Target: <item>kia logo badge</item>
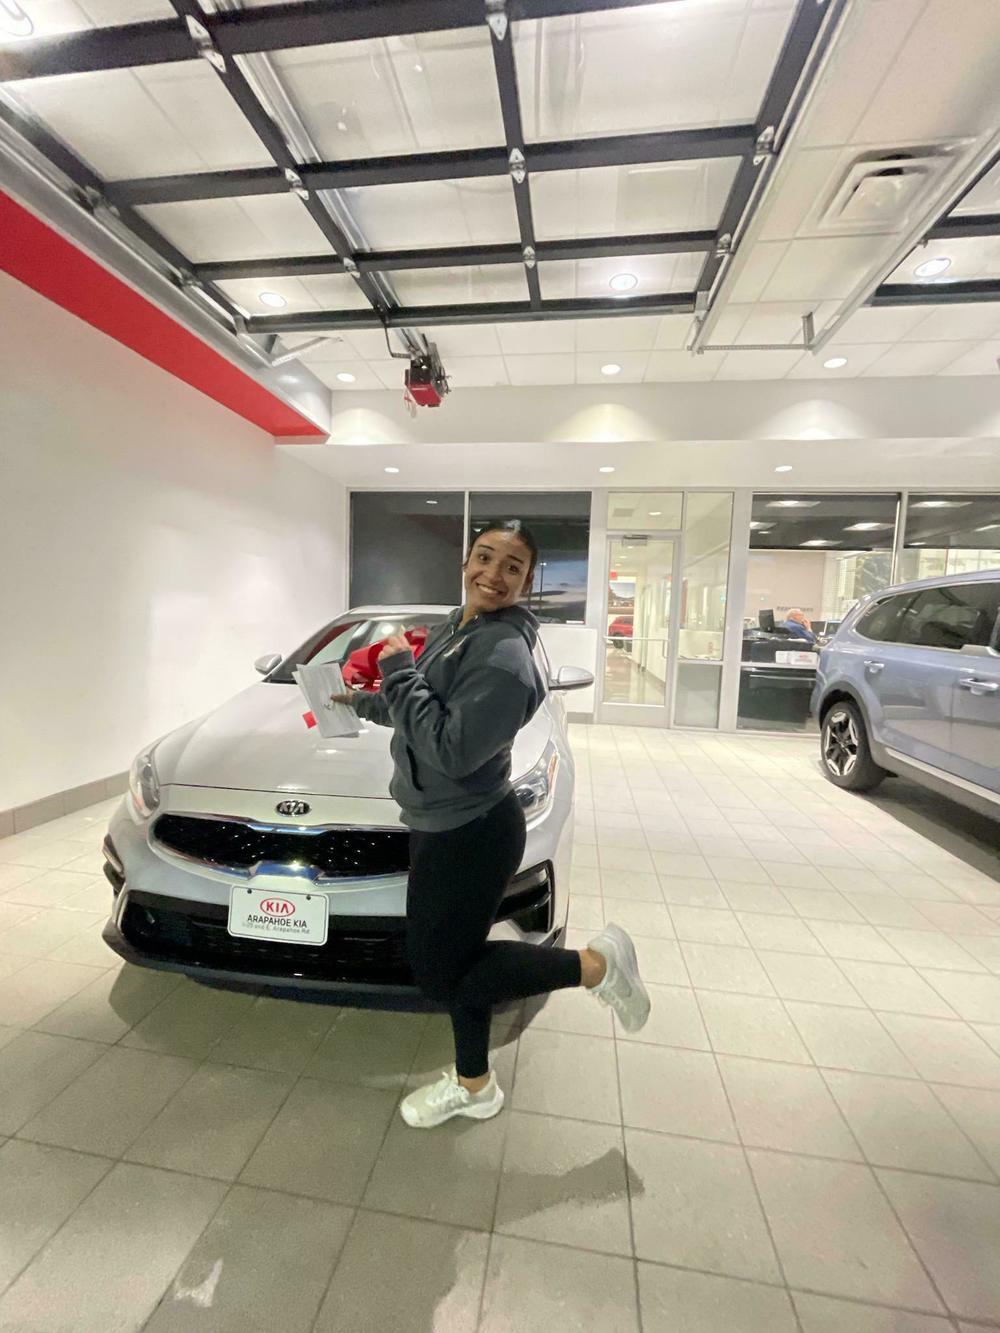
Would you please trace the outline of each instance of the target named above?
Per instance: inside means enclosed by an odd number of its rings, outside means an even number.
[[[311,809],[309,804],[300,800],[287,799],[278,803],[275,811],[279,814],[289,816],[303,816],[309,814]]]
[[[296,909],[294,903],[287,900],[275,899],[265,899],[260,901],[260,910],[263,914],[278,917],[285,917],[293,915]]]

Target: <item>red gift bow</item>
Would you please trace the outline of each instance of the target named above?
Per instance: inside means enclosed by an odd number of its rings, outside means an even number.
[[[379,690],[381,682],[381,675],[378,663],[378,657],[388,640],[383,640],[357,650],[349,656],[342,669],[344,681],[348,688],[360,687],[363,691],[371,693]],[[413,651],[414,659],[418,659],[424,649],[428,635],[428,629],[424,626],[405,631],[404,637]]]

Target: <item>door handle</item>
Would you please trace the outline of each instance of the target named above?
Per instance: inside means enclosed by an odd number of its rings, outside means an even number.
[[[866,658],[865,663],[866,672],[870,675],[875,675],[884,670],[885,663],[881,661]]]
[[[957,682],[958,688],[966,690],[977,696],[1000,693],[1000,683],[996,682],[981,680],[974,677],[962,678]]]

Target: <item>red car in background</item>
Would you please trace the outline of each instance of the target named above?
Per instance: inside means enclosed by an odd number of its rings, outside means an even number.
[[[633,633],[633,617],[623,615],[615,618],[609,625],[607,634],[616,647],[623,647],[623,640],[631,640]]]

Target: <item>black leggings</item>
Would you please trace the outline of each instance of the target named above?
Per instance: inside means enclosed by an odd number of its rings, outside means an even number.
[[[581,985],[580,959],[577,951],[512,941],[488,942],[487,938],[507,886],[520,864],[525,845],[525,820],[518,798],[512,792],[487,814],[456,829],[436,833],[411,832],[407,914],[408,953],[415,980],[426,996],[448,1006],[454,1030],[457,1074],[473,1079],[487,1074],[491,1012],[493,1004]]]

